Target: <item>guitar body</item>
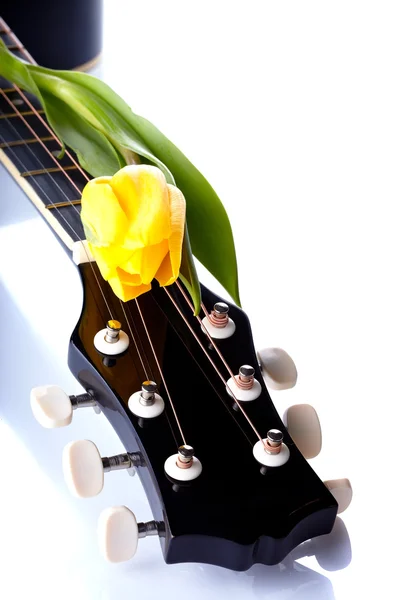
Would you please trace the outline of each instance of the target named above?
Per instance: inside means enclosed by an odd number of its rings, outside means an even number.
[[[88,263],[80,266],[84,290],[84,308],[79,322],[72,335],[69,353],[69,364],[71,371],[85,389],[93,391],[95,398],[128,452],[141,452],[145,464],[137,469],[150,504],[154,519],[165,524],[165,536],[159,538],[166,563],[189,562],[209,563],[236,570],[246,570],[254,563],[277,564],[300,543],[317,535],[330,533],[338,510],[336,501],[298,450],[286,431],[284,440],[290,450],[290,460],[282,467],[261,472],[263,468],[253,459],[250,427],[233,407],[233,402],[203,353],[161,288],[156,287],[140,299],[141,308],[152,337],[158,341],[157,352],[182,425],[203,463],[202,476],[189,484],[178,486],[165,475],[164,466],[165,458],[175,452],[179,432],[173,428],[173,415],[168,405],[161,416],[143,423],[128,409],[128,400],[133,390],[141,389],[140,360],[132,342],[126,354],[117,358],[112,366],[105,366],[104,357],[93,347],[93,337],[102,327],[107,317],[106,309],[94,311],[95,305],[102,306],[93,272]],[[286,430],[270,398],[257,363],[249,320],[243,311],[231,304],[230,313],[236,324],[235,343],[230,339],[219,341],[219,347],[234,370],[244,363],[256,364],[256,377],[262,384],[262,394],[256,401],[249,403],[248,413],[253,421],[262,431],[274,428]],[[141,340],[145,339],[137,309],[132,301],[128,309]],[[222,299],[203,287],[202,294],[204,302],[209,306]],[[116,298],[112,307],[114,317],[125,320]],[[179,302],[188,319],[193,318],[178,293],[174,291],[175,300]],[[148,347],[144,359],[151,362],[151,353]],[[160,395],[165,396],[163,385],[159,380]],[[106,301],[113,302],[113,296],[109,294]]]

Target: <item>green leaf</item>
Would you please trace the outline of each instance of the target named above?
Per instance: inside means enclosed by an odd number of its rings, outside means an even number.
[[[182,258],[179,277],[191,295],[194,305],[194,314],[198,316],[201,306],[201,292],[196,270],[193,259],[187,227],[186,224],[183,245]]]
[[[120,145],[128,147],[160,167],[170,181],[168,173],[172,173],[177,186],[184,194],[187,204],[187,221],[193,253],[227,290],[236,303],[240,305],[236,256],[232,231],[227,214],[218,196],[206,179],[172,142],[147,120],[133,113],[129,106],[105,83],[83,73],[64,71],[59,74],[64,79],[80,88],[84,87],[89,96],[79,91],[80,102],[89,97],[90,106],[107,135]],[[134,143],[128,137],[135,134]],[[101,109],[101,113],[96,112],[96,107]],[[35,67],[43,72],[48,70]],[[148,149],[145,153],[144,146]]]
[[[23,63],[0,46],[0,74],[38,96],[54,130],[77,154],[82,166],[94,176],[103,175],[114,172],[136,155],[157,166],[164,172],[168,182],[175,184],[184,194],[187,205],[187,225],[180,276],[191,295],[197,312],[200,306],[200,288],[190,248],[192,245],[193,253],[220,282],[236,302],[240,304],[236,258],[232,232],[227,214],[218,196],[204,177],[170,140],[147,120],[133,113],[127,104],[105,83],[84,73],[65,71],[56,71]]]
[[[93,127],[67,104],[56,97],[43,90],[42,95],[46,105],[49,121],[56,124],[56,130],[58,137],[64,141],[64,143],[75,151],[78,157],[80,165],[94,177],[112,175],[121,168],[126,165],[126,161],[121,157],[105,135]]]

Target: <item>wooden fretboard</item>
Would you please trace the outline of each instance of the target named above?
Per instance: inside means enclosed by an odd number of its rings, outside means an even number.
[[[79,214],[80,210],[80,192],[88,181],[68,155],[56,161],[52,158],[60,151],[60,146],[54,133],[49,131],[41,120],[47,121],[38,101],[31,95],[25,92],[23,94],[33,106],[35,110],[31,108],[13,84],[0,77],[0,161],[6,168],[67,247],[71,250],[74,242],[85,238]],[[0,37],[13,53],[29,62],[33,62],[29,54],[0,17]],[[76,161],[76,157],[70,150],[69,152]],[[34,112],[38,110],[39,116]],[[47,152],[46,148],[53,154]]]

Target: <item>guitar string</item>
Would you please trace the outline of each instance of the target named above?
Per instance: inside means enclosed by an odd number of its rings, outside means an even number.
[[[183,440],[186,446],[186,441],[181,427],[171,398],[168,390],[162,370],[155,351],[153,344],[140,307],[139,302],[137,298],[134,298],[143,323],[149,343],[152,349],[163,383],[170,401],[171,406]]]
[[[185,438],[182,433],[182,429],[167,385],[159,364],[156,354],[154,352],[153,346],[151,343],[150,345],[153,351],[155,360],[159,368],[161,378],[171,405],[172,410],[176,420],[178,428],[182,436],[184,444],[186,444]],[[83,242],[77,233],[51,199],[34,178],[34,181],[38,188],[55,208],[64,221],[82,244],[84,246]],[[29,150],[45,172],[47,176],[49,176],[52,182],[55,182],[63,195],[76,211],[75,207],[71,202],[67,195],[57,183],[38,158],[27,143],[23,145]],[[125,316],[129,329],[140,359],[146,378],[149,379],[147,371],[142,357],[125,311],[122,301],[120,299],[121,307]],[[0,134],[2,141],[11,152],[21,165],[26,172],[28,170],[12,148],[7,143],[4,137]],[[21,141],[24,141],[22,137],[9,119],[5,118],[6,123],[10,126]],[[166,419],[170,425],[173,436],[176,441],[176,438],[168,418]],[[103,291],[100,286],[98,279],[96,278],[97,283],[103,296]],[[19,114],[18,109],[13,105],[14,110]],[[33,130],[33,135],[38,138],[37,134]],[[62,165],[59,165],[62,172],[64,172]],[[91,263],[92,270],[94,270],[93,266]],[[88,255],[88,259],[90,263],[90,258]]]
[[[235,395],[232,389],[229,385],[219,370],[213,362],[209,354],[201,342],[199,338],[181,309],[177,303],[168,289],[165,286],[163,289],[178,312],[184,321],[199,345],[208,359],[213,365],[216,372],[224,384],[228,387],[233,398],[236,404],[239,408],[251,427],[258,438],[263,444],[265,447],[265,444],[261,436],[243,408],[241,404]],[[193,307],[188,300],[186,296],[180,288],[180,284],[176,282],[178,288],[188,304],[193,311]]]
[[[49,132],[60,147],[62,149],[63,144],[54,134],[54,132],[46,121],[37,111],[23,91],[14,83],[12,85],[32,111],[35,112],[37,117]],[[0,16],[0,23],[6,31],[8,36],[9,36],[22,54],[25,54],[26,59],[32,64],[37,66],[37,63],[26,49],[21,43],[13,31],[8,28],[4,20]],[[73,163],[84,177],[86,175],[79,163],[65,147],[65,155],[68,156]]]
[[[50,150],[37,135],[35,131],[22,115],[19,115],[21,119],[47,153],[77,191],[80,196],[82,192],[78,186],[63,168],[61,164],[52,153]],[[112,311],[103,292],[83,240],[79,239],[85,252],[87,258],[106,305],[111,318],[113,319]],[[149,378],[144,362],[138,348],[137,342],[133,333],[121,300],[120,303],[123,311],[137,351],[140,360],[147,379]],[[13,85],[17,92],[29,105],[37,117],[39,117],[42,123],[46,123],[44,119],[40,117],[35,108],[27,99],[25,95],[21,92],[17,85]],[[55,184],[63,195],[67,198],[68,202],[71,204],[70,200],[55,179],[52,178]],[[11,107],[15,110],[15,106],[6,95],[3,90],[0,90],[3,96]],[[32,154],[44,169],[44,166],[31,149],[28,147]],[[80,167],[78,168],[88,182],[90,180],[84,171]],[[60,143],[58,139],[49,127],[47,127],[56,141]],[[68,151],[66,153],[76,165],[77,164]],[[72,206],[80,218],[79,210],[73,205]],[[143,352],[145,351],[142,345]]]
[[[19,94],[32,110],[61,147],[62,145],[50,127],[37,111],[20,89],[14,83],[14,87]],[[235,377],[227,362],[212,338],[206,330],[206,333],[210,341],[232,378],[236,378]],[[72,183],[79,193],[82,193],[63,168],[62,166],[41,140],[39,138],[39,141],[44,148],[49,154],[53,160],[60,168],[69,181]],[[143,368],[148,379],[147,372],[136,343],[136,341],[126,314],[122,301],[120,301],[125,317],[133,339],[134,339],[138,354],[141,359]],[[21,52],[26,54],[29,61],[34,63],[32,58],[26,50],[20,44],[18,39],[13,33],[13,37]],[[87,180],[90,180],[77,162],[66,149],[66,154],[80,171]],[[15,109],[15,107],[9,100],[3,91],[1,92],[11,106]],[[21,115],[21,117],[25,122],[28,127],[36,137],[35,133]],[[178,284],[179,291],[184,295],[186,301],[188,301],[182,290],[181,286]],[[232,390],[230,390],[239,407],[243,410],[234,395]],[[220,374],[215,364],[212,362],[213,366],[219,375]],[[74,205],[72,206],[79,216],[79,212]],[[207,314],[206,308],[202,304],[203,311]],[[96,276],[97,282],[104,297],[104,295]],[[82,240],[81,241],[88,257],[87,252]],[[197,315],[197,319],[201,322],[200,318]],[[95,277],[95,273],[92,265],[91,264]],[[145,328],[146,330],[145,324],[141,316]],[[160,376],[162,373],[160,369]],[[69,202],[71,201],[67,198]]]
[[[58,166],[67,177],[68,180],[72,181],[66,172],[52,154],[51,152],[45,145],[37,134],[17,108],[8,97],[4,90],[0,88],[0,92],[2,96],[16,113],[17,113],[19,117],[52,158]],[[102,295],[111,319],[113,319],[112,312],[98,280],[97,276],[92,265],[91,265],[93,274],[96,280]],[[52,180],[60,191],[67,199],[76,210],[75,206],[71,202],[54,177],[51,177]],[[27,148],[45,171],[47,171],[28,144],[25,144]],[[89,262],[90,262],[88,253],[84,243],[74,231],[82,245]],[[18,132],[9,119],[6,119],[8,123],[18,135],[23,142],[23,139]],[[74,186],[81,195],[81,190],[72,182]],[[61,214],[59,210],[57,214]],[[50,176],[50,173],[46,173]],[[75,211],[79,214],[79,211]]]

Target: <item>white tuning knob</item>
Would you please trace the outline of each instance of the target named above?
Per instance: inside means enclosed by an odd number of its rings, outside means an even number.
[[[115,470],[127,469],[130,476],[134,474],[136,466],[143,466],[143,461],[141,453],[126,453],[109,457],[101,457],[97,447],[91,440],[80,440],[71,442],[64,448],[63,457],[63,465],[64,477],[68,487],[75,496],[82,498],[93,497],[100,493],[103,488],[104,482],[104,473]]]
[[[143,523],[138,523],[134,514],[125,506],[118,506],[105,509],[100,515],[98,523],[98,538],[101,554],[109,561],[115,563],[127,561],[131,559],[136,553],[139,539],[150,535],[161,535],[162,531],[162,524],[154,521]]]
[[[344,479],[329,480],[324,482],[326,486],[334,497],[338,504],[338,513],[341,513],[347,509],[351,502],[353,494],[352,488],[351,484],[349,480],[344,478]]]
[[[282,348],[265,348],[258,351],[257,354],[259,362],[266,385],[270,388],[276,390],[284,390],[294,387],[297,381],[297,370],[293,360]]]
[[[316,410],[310,404],[301,404],[292,406],[286,410],[283,416],[283,421],[296,445],[305,458],[309,459],[315,457],[320,453],[322,445],[322,435],[320,423]]]
[[[71,423],[73,410],[77,408],[86,407],[92,407],[97,408],[97,404],[95,398],[89,393],[83,394],[76,396],[68,396],[60,387],[53,385],[46,385],[33,388],[30,395],[30,401],[33,414],[38,423],[46,428],[54,428],[67,426]]]

